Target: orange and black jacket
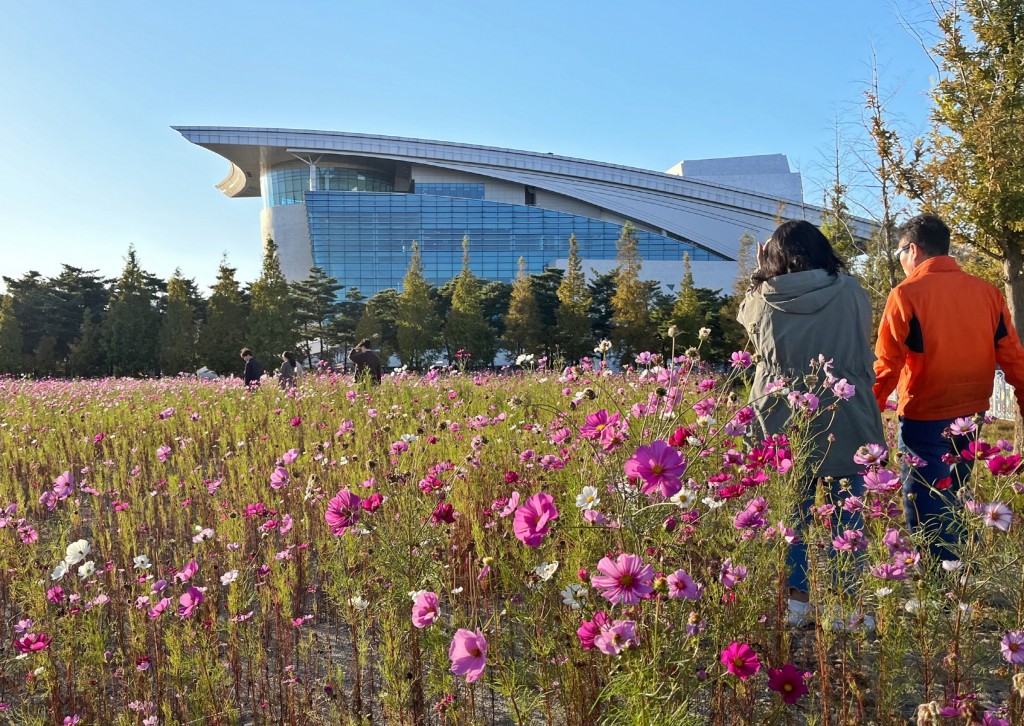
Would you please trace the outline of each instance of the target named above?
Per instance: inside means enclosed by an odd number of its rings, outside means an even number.
[[[996,364],[1003,369],[1007,382],[1015,387],[1019,407],[1024,397],[1024,353],[1002,294],[995,286],[962,271],[951,256],[940,256],[925,260],[900,284],[890,292],[880,326],[876,346],[874,394],[882,411],[892,391],[898,387],[898,414],[911,419],[936,420],[970,415],[988,410]]]

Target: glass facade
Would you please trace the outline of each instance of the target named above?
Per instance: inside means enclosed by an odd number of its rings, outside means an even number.
[[[414,191],[418,194],[475,199],[485,199],[485,185],[481,183],[422,183],[416,182]]]
[[[576,234],[581,258],[615,260],[621,227],[607,222],[545,209],[480,200],[423,194],[365,193],[318,191],[304,193],[314,263],[347,286],[357,286],[367,297],[385,288],[400,288],[410,260],[412,241],[419,241],[425,277],[437,286],[460,274],[462,259],[461,238],[469,236],[470,266],[476,275],[489,280],[512,282],[518,270],[518,259],[523,256],[528,273],[538,273],[554,260],[567,258],[569,235]],[[639,252],[645,260],[681,260],[687,252],[692,260],[723,260],[719,256],[685,242],[639,230]]]
[[[330,191],[393,192],[393,175],[374,170],[324,165],[317,165],[317,190]],[[269,207],[291,204],[303,204],[305,192],[309,190],[310,177],[308,164],[301,167],[278,168],[264,174],[261,180],[261,189],[264,206]]]

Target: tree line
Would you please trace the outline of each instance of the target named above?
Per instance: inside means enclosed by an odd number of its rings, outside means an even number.
[[[385,289],[367,299],[356,287],[346,287],[315,266],[303,280],[289,283],[282,274],[276,243],[267,239],[260,278],[243,286],[225,258],[207,297],[178,270],[166,281],[144,270],[134,248],[130,248],[120,277],[106,280],[92,271],[64,265],[61,273],[49,279],[32,270],[19,278],[3,277],[8,292],[0,298],[0,372],[41,376],[148,376],[192,373],[202,365],[220,374],[238,373],[240,348],[248,345],[270,368],[283,350],[295,350],[308,366],[319,360],[343,363],[351,346],[368,337],[385,358],[395,355],[402,364],[420,370],[438,362],[476,368],[490,366],[500,352],[512,358],[525,354],[573,363],[590,354],[601,340],[608,339],[624,362],[643,350],[671,354],[673,342],[665,333],[673,325],[681,348],[696,344],[700,327],[714,331],[704,345],[704,355],[721,356],[742,343],[742,330],[725,316],[735,309],[737,289],[728,293],[695,286],[688,258],[675,296],[664,293],[657,282],[641,280],[636,231],[628,222],[620,235],[618,267],[587,282],[575,237],[568,239],[568,269],[550,268],[528,275],[522,258],[513,284],[478,278],[470,269],[471,239],[464,237],[461,274],[439,287],[425,280],[419,246],[415,243],[401,290]],[[741,245],[749,259],[754,239],[747,234]]]

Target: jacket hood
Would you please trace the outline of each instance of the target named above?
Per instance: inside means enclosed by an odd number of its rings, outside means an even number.
[[[814,314],[829,304],[848,283],[849,278],[843,274],[833,277],[826,270],[818,269],[780,275],[764,282],[761,289],[766,304],[782,312],[793,314]]]

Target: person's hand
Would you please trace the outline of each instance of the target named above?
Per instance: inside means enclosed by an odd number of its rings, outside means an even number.
[[[765,242],[758,244],[757,249],[757,266],[760,270],[764,265],[765,259],[765,253],[766,247],[770,240],[766,240]]]

